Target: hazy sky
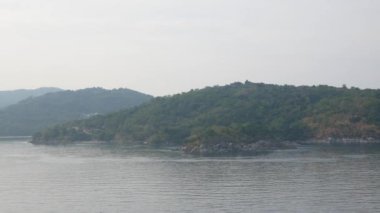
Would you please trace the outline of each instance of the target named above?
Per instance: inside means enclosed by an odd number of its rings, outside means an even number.
[[[98,86],[109,88],[126,87],[155,95],[173,94],[195,88],[247,80],[258,82],[301,85],[326,84],[340,86],[344,84],[366,88],[380,88],[380,0],[162,0],[0,0],[0,90],[54,86],[70,89]]]

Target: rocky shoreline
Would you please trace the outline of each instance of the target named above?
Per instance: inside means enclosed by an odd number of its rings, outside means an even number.
[[[312,139],[298,142],[299,144],[310,145],[316,145],[314,144],[322,145],[320,144],[329,145],[365,145],[376,144],[380,144],[380,139],[377,139],[369,137],[370,138],[336,138],[316,139]]]
[[[186,154],[194,155],[199,156],[223,156],[246,155],[254,155],[266,153],[277,150],[296,149],[302,145],[339,145],[343,146],[358,145],[380,145],[380,139],[370,138],[328,138],[326,139],[312,139],[301,141],[278,141],[260,140],[255,142],[249,143],[225,142],[192,143],[187,143],[179,147],[174,144],[168,144],[160,147],[162,148],[167,147],[176,147],[173,150],[181,151]],[[63,141],[53,140],[48,142],[34,141],[29,141],[36,145],[64,145],[73,144],[78,142]],[[146,146],[150,145],[144,144],[139,145]],[[140,143],[136,143],[133,145],[137,145]],[[115,143],[114,141],[108,143]],[[116,143],[118,144],[124,144],[122,143]]]
[[[193,143],[183,145],[181,149],[184,153],[193,155],[210,156],[235,155],[254,155],[268,152],[276,150],[295,149],[301,145],[345,145],[371,145],[380,144],[380,139],[368,138],[328,138],[326,139],[313,139],[302,141],[298,141],[294,142],[290,141],[270,141],[262,140],[252,143],[231,143],[225,142],[205,144]]]
[[[257,142],[248,144],[244,143],[231,143],[226,142],[207,144],[196,144],[194,143],[182,145],[182,151],[187,154],[207,156],[230,155],[253,155],[275,150],[288,149],[297,149],[297,143],[286,141],[282,142],[278,142],[266,141],[262,140]]]

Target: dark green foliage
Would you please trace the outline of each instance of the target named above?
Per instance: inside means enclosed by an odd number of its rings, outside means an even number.
[[[75,91],[65,91],[47,94],[37,97],[29,98],[22,101],[17,104],[8,107],[0,111],[0,135],[6,136],[29,135],[49,126],[74,120],[83,119],[99,114],[103,114],[117,111],[122,109],[134,107],[150,100],[151,96],[127,89],[123,89],[107,90],[99,88],[92,88]],[[62,134],[67,132],[61,132]]]
[[[22,100],[27,99],[25,98],[35,97],[49,93],[61,91],[61,89],[57,88],[37,88],[39,89],[34,89],[28,90],[24,89],[20,90],[6,91],[0,91],[0,109],[2,109],[9,106],[17,103]]]
[[[225,86],[208,87],[201,90],[193,90],[189,92],[177,95],[157,98],[148,103],[136,108],[115,113],[105,116],[99,116],[65,125],[59,128],[74,129],[79,133],[83,133],[92,140],[112,140],[127,143],[146,143],[156,145],[172,144],[179,145],[186,143],[212,143],[217,142],[240,143],[249,143],[261,140],[270,140],[274,141],[285,140],[303,140],[312,138],[349,137],[361,138],[366,137],[380,137],[379,118],[380,111],[379,104],[380,90],[365,90],[329,87],[325,86],[302,87],[259,84],[247,82],[243,83],[235,83]],[[65,137],[56,132],[56,137],[45,137],[40,134],[34,136],[34,141],[46,141],[59,139]],[[44,134],[50,133],[48,129]]]

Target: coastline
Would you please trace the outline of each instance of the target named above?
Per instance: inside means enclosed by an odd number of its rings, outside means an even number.
[[[142,146],[157,148],[161,148],[179,151],[186,154],[197,156],[220,156],[253,155],[262,154],[278,150],[296,149],[300,146],[305,145],[310,145],[345,146],[358,145],[363,146],[380,144],[380,139],[370,138],[329,138],[325,139],[311,139],[300,141],[280,141],[260,140],[252,143],[226,142],[199,143],[195,142],[191,143],[186,143],[182,145],[172,145],[174,144],[162,145],[157,147],[150,144],[139,144]],[[54,146],[84,143],[103,143],[100,141],[61,141],[56,140],[52,141],[28,141],[35,145],[41,145]],[[105,143],[123,145],[123,144],[127,147],[134,145],[135,146],[140,143],[125,143],[114,141],[104,141]]]

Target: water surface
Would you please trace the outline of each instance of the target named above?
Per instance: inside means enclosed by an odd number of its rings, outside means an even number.
[[[269,154],[250,157],[215,157],[211,158],[186,156],[174,151],[156,150],[133,150],[123,147],[114,147],[103,144],[93,144],[89,143],[78,145],[55,147],[33,145],[24,141],[0,141],[0,212],[153,212],[380,212],[380,152],[378,147],[365,148],[361,147],[302,147],[296,150],[278,151]]]

